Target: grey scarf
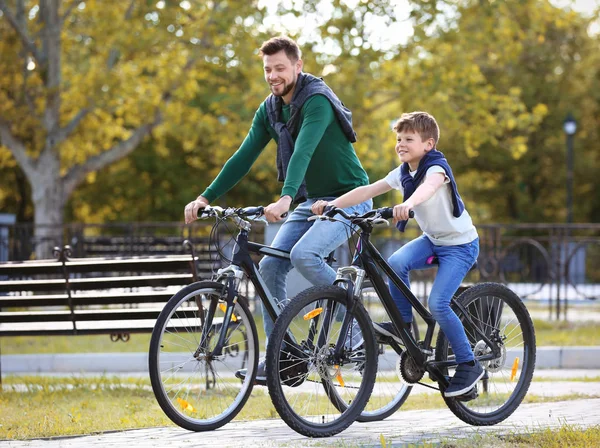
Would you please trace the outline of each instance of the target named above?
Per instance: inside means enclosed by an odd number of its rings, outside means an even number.
[[[271,94],[266,101],[266,109],[270,125],[278,133],[277,159],[278,181],[284,182],[288,167],[294,148],[295,142],[292,136],[298,133],[301,120],[301,111],[305,101],[314,95],[319,94],[324,95],[330,102],[343,131],[351,143],[356,142],[356,134],[353,129],[351,112],[339,99],[323,80],[310,74],[300,73],[298,77],[294,93],[290,105],[290,117],[286,124],[282,122],[281,118],[283,102],[282,98]],[[295,204],[303,202],[307,199],[307,191],[304,179],[293,201]]]

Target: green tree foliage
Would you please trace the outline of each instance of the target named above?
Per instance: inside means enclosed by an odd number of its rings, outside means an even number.
[[[65,205],[75,190],[87,177],[127,156],[153,132],[158,143],[154,150],[165,156],[164,136],[175,133],[184,152],[204,148],[202,158],[211,159],[210,149],[224,146],[226,138],[213,130],[227,121],[228,111],[234,120],[238,116],[216,94],[227,96],[241,90],[240,86],[232,89],[216,76],[236,65],[236,45],[242,49],[253,41],[255,30],[247,25],[261,22],[261,13],[254,2],[220,2],[188,1],[176,2],[111,2],[110,7],[104,2],[90,0],[85,2],[52,0],[40,2],[24,0],[1,1],[0,6],[1,16],[0,139],[5,149],[0,161],[6,168],[15,163],[5,154],[7,149],[20,166],[31,187],[37,238],[41,241],[53,237],[51,226],[62,224]],[[85,202],[90,211],[112,204],[98,204],[91,198]],[[37,255],[47,255],[50,248],[40,245]],[[199,97],[205,100],[217,100],[206,104],[195,103]],[[74,217],[87,219],[74,210]],[[200,96],[202,92],[210,92],[210,96]],[[126,191],[130,184],[118,187]],[[117,204],[120,198],[112,198]]]
[[[470,75],[478,76],[485,88],[463,92],[470,101],[452,103],[462,105],[454,116],[457,120],[451,121],[450,116],[444,117],[443,125],[450,125],[444,145],[464,149],[463,156],[453,162],[459,173],[468,173],[468,189],[483,217],[496,221],[525,222],[565,222],[565,137],[561,126],[568,112],[573,112],[579,121],[580,131],[576,137],[576,189],[575,220],[581,222],[598,220],[598,201],[591,192],[598,189],[598,181],[591,173],[599,169],[598,132],[599,103],[597,94],[600,75],[598,36],[590,36],[588,32],[592,20],[598,20],[598,15],[587,18],[573,11],[556,8],[548,0],[463,2],[457,12],[459,17],[454,28],[439,33],[437,49],[448,44],[450,53],[445,56],[441,71],[463,78]],[[444,83],[441,93],[447,93],[448,83]]]
[[[410,17],[399,17],[391,0],[301,0],[279,3],[278,15],[285,18],[276,32],[263,25],[265,14],[256,1],[118,2],[108,9],[103,1],[51,2],[59,5],[60,78],[57,85],[49,85],[48,42],[52,43],[46,12],[39,2],[26,0],[0,0],[0,125],[4,125],[0,150],[0,209],[19,213],[19,219],[32,219],[41,198],[52,196],[34,185],[43,167],[55,167],[51,154],[61,162],[53,183],[62,185],[56,206],[71,220],[94,222],[110,220],[180,220],[184,205],[203,191],[243,140],[258,104],[268,95],[258,51],[261,42],[282,29],[298,39],[303,49],[306,71],[322,76],[352,111],[359,139],[355,148],[372,181],[382,177],[397,164],[390,124],[403,112],[420,109],[433,112],[442,127],[440,146],[453,166],[469,209],[478,221],[565,221],[565,139],[561,124],[569,111],[574,114],[579,124],[575,142],[575,220],[581,222],[600,220],[598,140],[600,92],[599,35],[589,33],[591,21],[599,19],[557,7],[547,0],[414,0]],[[281,190],[275,175],[275,146],[270,144],[243,181],[219,201],[235,205],[269,203]],[[377,44],[372,36],[373,22],[383,27],[413,24],[414,34],[404,43],[390,47]],[[293,18],[317,23],[314,32],[286,31]],[[381,198],[380,203],[402,200],[398,196]],[[10,148],[14,139],[22,150]],[[59,112],[53,125],[51,111]],[[327,14],[319,13],[327,2]]]

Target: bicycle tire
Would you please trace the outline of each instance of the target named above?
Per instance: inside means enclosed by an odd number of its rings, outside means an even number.
[[[334,317],[340,309],[348,313],[346,291],[336,286],[312,287],[296,296],[285,308],[277,320],[267,348],[267,384],[272,401],[281,418],[296,432],[309,437],[328,437],[339,433],[351,425],[362,411],[370,396],[377,372],[377,347],[370,319],[361,303],[355,302],[351,319],[355,319],[362,333],[363,341],[361,347],[344,349],[344,362],[336,365],[331,356],[335,344],[340,335],[341,320]],[[294,347],[301,347],[302,351],[290,348],[285,339],[294,336]],[[342,399],[347,404],[340,409],[339,404],[331,403],[331,397]],[[289,377],[291,368],[295,369],[293,379],[295,383],[291,382]],[[306,390],[315,394],[305,398]],[[311,382],[317,384],[310,389]],[[299,414],[306,411],[306,415]]]
[[[404,381],[398,371],[399,355],[384,344],[379,344],[378,351],[378,370],[372,394],[365,408],[356,420],[360,422],[380,421],[394,414],[406,401],[412,390],[413,386]],[[381,304],[380,300],[370,281],[366,280],[363,284],[361,292],[361,300],[363,304],[371,302]],[[416,340],[419,340],[419,330],[415,319],[413,319],[412,330]],[[391,320],[382,307],[380,307],[380,320]],[[373,319],[374,310],[370,310],[369,314]]]
[[[497,424],[510,416],[519,406],[526,394],[531,382],[535,365],[536,355],[535,332],[531,318],[525,306],[515,293],[503,285],[495,283],[484,283],[473,286],[462,293],[457,299],[467,310],[474,323],[484,330],[487,337],[502,339],[500,356],[488,361],[480,361],[486,373],[477,386],[479,392],[483,386],[483,394],[470,401],[461,401],[459,397],[449,398],[442,396],[450,410],[461,420],[474,426],[485,426]],[[472,328],[467,323],[465,330],[476,358],[491,352],[483,340],[476,336]],[[436,344],[436,361],[442,361],[454,359],[446,336],[440,330]],[[461,313],[456,313],[461,318]]]
[[[239,296],[233,311],[233,315],[226,329],[224,327],[225,302],[220,301],[224,289],[221,283],[209,281],[201,281],[185,287],[169,299],[158,318],[151,336],[149,355],[149,371],[153,392],[162,410],[178,426],[193,431],[205,431],[217,429],[232,420],[244,406],[252,391],[258,363],[258,340],[256,326],[245,300]],[[212,359],[206,356],[211,350],[222,330],[225,330],[226,344],[221,355]],[[234,378],[234,371],[247,365],[247,374],[243,381]],[[215,310],[213,322],[206,322],[207,308],[213,301]],[[206,337],[200,345],[202,331],[205,326],[209,329]],[[190,373],[185,381],[180,381],[181,376]],[[228,396],[232,400],[223,400]]]

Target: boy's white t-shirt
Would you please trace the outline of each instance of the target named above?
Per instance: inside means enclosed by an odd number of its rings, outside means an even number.
[[[435,165],[427,170],[425,177],[435,173],[442,173],[445,177],[444,185],[435,192],[433,196],[426,201],[414,207],[414,218],[423,232],[435,245],[446,246],[465,244],[475,240],[478,236],[476,229],[466,208],[458,219],[453,216],[452,194],[450,180],[441,166]],[[389,186],[404,193],[400,180],[400,166],[388,173],[384,179]],[[417,171],[413,171],[409,174],[414,177]]]

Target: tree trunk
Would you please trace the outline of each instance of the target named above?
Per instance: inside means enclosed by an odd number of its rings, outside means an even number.
[[[52,153],[46,153],[40,159],[40,165],[46,168],[38,171],[38,175],[34,179],[30,179],[34,209],[34,236],[35,254],[37,259],[51,258],[54,246],[63,246],[63,234],[62,227],[64,220],[64,207],[66,200],[62,179],[60,178],[59,161]]]

